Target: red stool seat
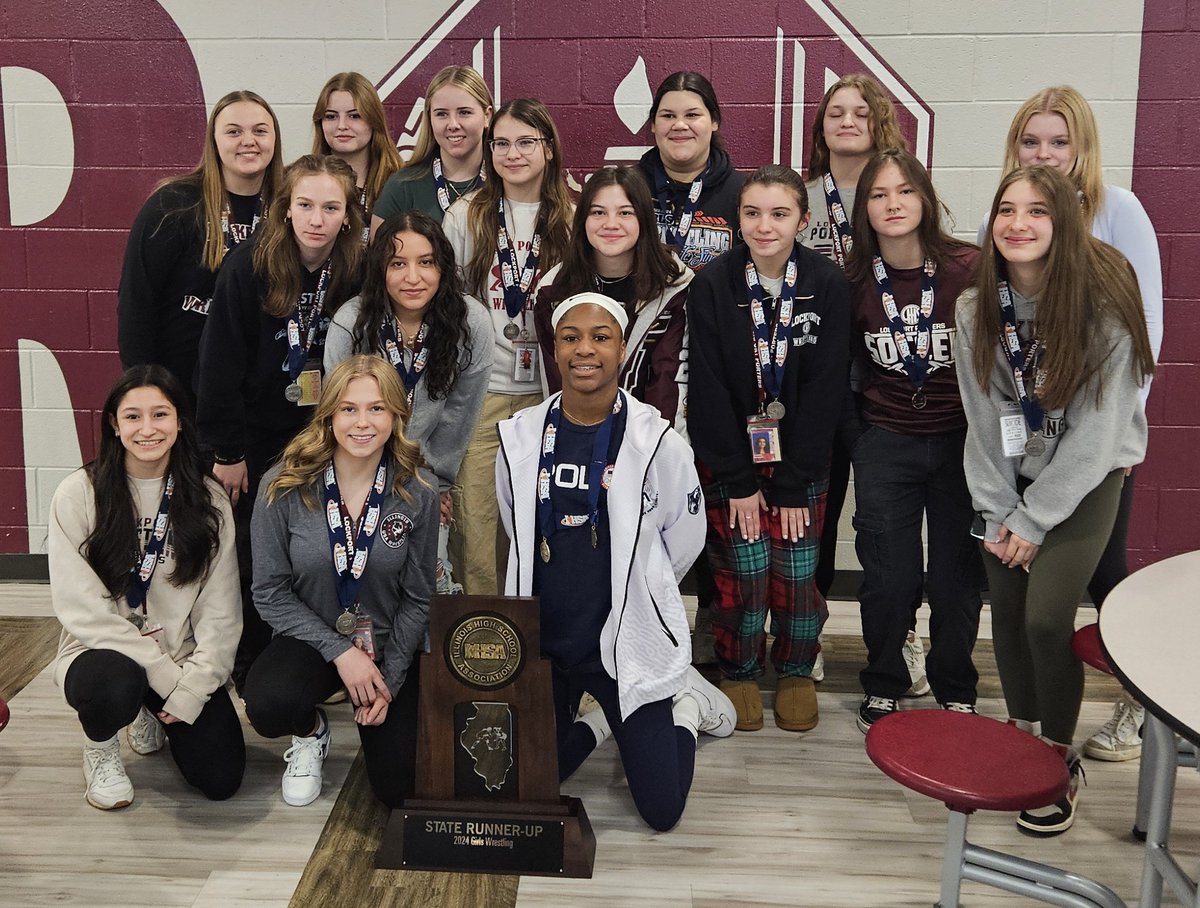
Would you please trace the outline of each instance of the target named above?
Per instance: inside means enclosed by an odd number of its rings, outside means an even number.
[[[1092,623],[1077,630],[1073,635],[1071,645],[1074,655],[1086,664],[1107,674],[1113,674],[1112,670],[1107,661],[1100,643],[1098,623]]]
[[[1016,727],[983,716],[932,709],[901,711],[883,717],[872,725],[866,736],[866,754],[884,773],[907,788],[945,803],[952,810],[967,814],[977,810],[1020,811],[1052,804],[1064,795],[1069,781],[1065,761],[1050,746]]]
[[[8,706],[4,699],[0,697],[0,731],[8,724],[10,716],[10,711]]]

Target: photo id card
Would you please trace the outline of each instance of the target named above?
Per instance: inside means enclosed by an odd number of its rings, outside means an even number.
[[[778,420],[766,417],[748,417],[747,422],[747,428],[753,463],[766,464],[779,462],[782,458],[781,444]]]
[[[517,382],[537,382],[539,378],[538,368],[539,362],[539,348],[537,343],[532,341],[518,341],[513,343],[515,357],[513,379]]]
[[[156,622],[144,624],[141,630],[142,637],[150,637],[158,647],[160,652],[164,655],[168,655],[164,628]]]
[[[374,661],[376,657],[372,621],[369,616],[360,614],[356,619],[354,629],[351,634],[351,638],[353,645],[361,649]]]
[[[320,398],[322,380],[321,371],[314,362],[306,363],[306,368],[297,376],[296,383],[299,387],[300,393],[295,405],[302,407],[315,406]]]
[[[1025,453],[1025,446],[1027,438],[1027,430],[1024,416],[1019,402],[1013,401],[1006,401],[998,404],[1002,452],[1005,457],[1023,457]]]

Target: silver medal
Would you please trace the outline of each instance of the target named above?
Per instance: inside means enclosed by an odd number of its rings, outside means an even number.
[[[1035,457],[1038,457],[1044,454],[1046,450],[1046,443],[1043,437],[1039,434],[1033,434],[1026,442],[1024,448],[1027,455]]]
[[[927,398],[923,389],[919,389],[912,395],[911,402],[915,410],[923,410],[927,404]]]
[[[139,612],[132,612],[127,616],[127,620],[136,628],[140,631],[145,626],[145,619]]]
[[[302,389],[298,382],[291,382],[285,389],[284,395],[287,400],[292,403],[296,403],[300,401],[302,397]]]
[[[354,613],[347,610],[337,617],[335,624],[335,628],[338,633],[344,636],[348,636],[352,634],[355,628],[357,619]]]
[[[515,322],[510,321],[502,330],[503,336],[510,341],[518,338],[521,332]]]
[[[776,400],[769,403],[766,408],[766,415],[772,419],[780,420],[786,415],[786,407],[780,401]]]

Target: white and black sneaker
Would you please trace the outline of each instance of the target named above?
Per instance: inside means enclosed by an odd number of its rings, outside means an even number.
[[[306,737],[293,736],[292,745],[283,755],[288,765],[282,777],[282,799],[291,806],[305,806],[315,801],[321,792],[323,763],[328,753],[331,737],[328,720],[323,710],[317,709],[322,730],[319,734]]]
[[[942,709],[946,711],[968,714],[978,715],[978,710],[975,704],[958,701],[947,701],[940,704]]]
[[[166,739],[166,733],[163,724],[146,707],[142,705],[135,720],[127,729],[128,742],[132,750],[141,755],[148,755],[157,752],[164,746]]]
[[[1069,829],[1073,824],[1076,812],[1081,783],[1086,784],[1086,779],[1081,761],[1078,756],[1073,755],[1068,760],[1068,769],[1069,779],[1067,792],[1063,798],[1051,805],[1021,812],[1017,820],[1017,827],[1021,832],[1034,837],[1049,837],[1058,835]]]
[[[900,711],[898,699],[873,696],[865,696],[860,705],[857,716],[857,727],[865,734],[874,723],[886,715]]]
[[[931,688],[927,678],[924,646],[922,638],[913,631],[909,631],[902,649],[903,656],[910,675],[911,685],[904,696],[909,697],[921,697],[930,693]]]

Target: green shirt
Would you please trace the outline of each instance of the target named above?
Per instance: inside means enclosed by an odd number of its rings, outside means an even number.
[[[372,214],[385,220],[389,217],[411,209],[423,211],[441,224],[444,213],[438,201],[437,192],[430,164],[401,169],[389,178],[377,199]],[[451,202],[475,188],[478,178],[462,181],[447,181]]]

